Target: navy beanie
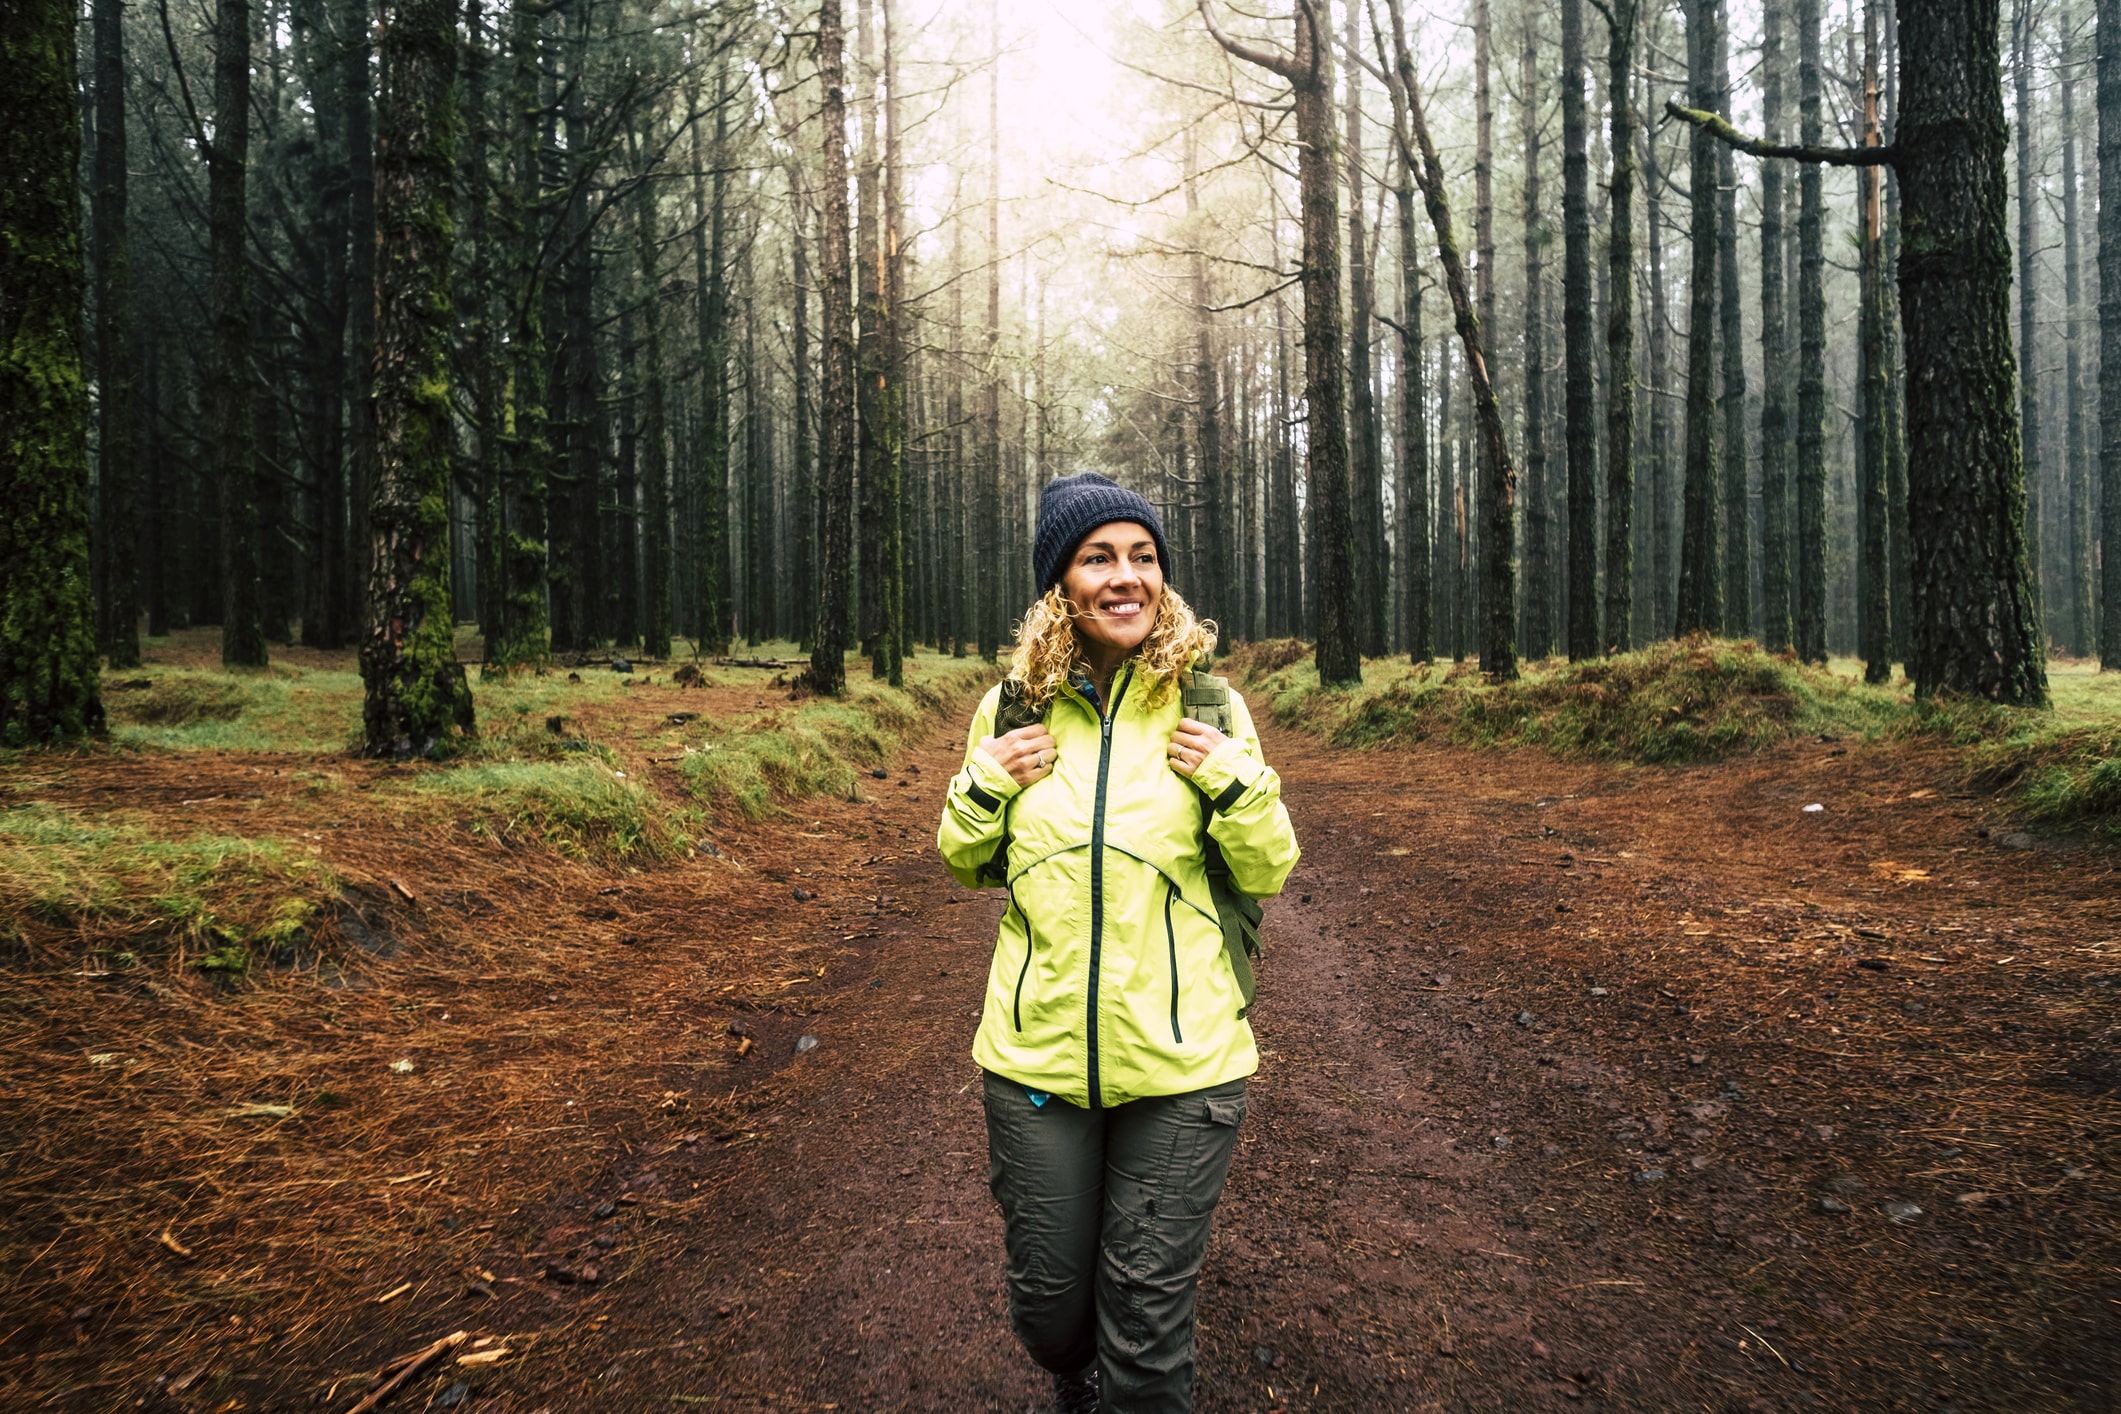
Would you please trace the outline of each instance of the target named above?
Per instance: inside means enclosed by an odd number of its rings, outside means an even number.
[[[1041,488],[1033,550],[1034,572],[1041,593],[1059,584],[1075,551],[1088,534],[1104,524],[1121,521],[1140,523],[1147,529],[1154,542],[1160,569],[1168,575],[1171,563],[1163,529],[1155,508],[1146,498],[1093,471],[1055,479]]]

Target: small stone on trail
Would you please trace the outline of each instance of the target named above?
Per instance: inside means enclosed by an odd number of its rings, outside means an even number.
[[[800,887],[797,887],[792,890],[792,896],[796,901],[801,902],[809,901],[813,896],[810,891]]]
[[[1823,804],[1817,803],[1810,803],[1803,807],[1803,813],[1822,813],[1824,808]]]
[[[1699,1066],[1706,1063],[1707,1057],[1705,1053],[1694,1052],[1690,1054],[1688,1058],[1688,1062],[1690,1066]]]
[[[1589,989],[1589,995],[1596,997],[1602,997],[1608,995],[1608,989],[1600,986],[1594,986]]]
[[[1639,1185],[1646,1185],[1661,1182],[1665,1176],[1665,1171],[1660,1168],[1649,1168],[1636,1173],[1631,1181]]]
[[[1308,893],[1304,893],[1299,896],[1299,903],[1307,904],[1311,902],[1311,895]]]
[[[872,778],[879,780],[888,779],[888,774],[885,769],[879,767],[872,769],[871,774]]]
[[[1510,1136],[1503,1134],[1496,1134],[1491,1136],[1491,1144],[1493,1148],[1499,1151],[1508,1149],[1511,1144]]]
[[[1521,1027],[1529,1027],[1533,1024],[1534,1016],[1529,1010],[1519,1012],[1515,1022]]]
[[[1277,1366],[1280,1362],[1280,1357],[1274,1349],[1261,1345],[1255,1345],[1251,1350],[1252,1357],[1260,1366],[1271,1368]]]
[[[612,1217],[616,1211],[616,1202],[606,1201],[596,1206],[592,1211],[592,1219],[601,1221]]]
[[[1541,1156],[1548,1158],[1560,1157],[1563,1151],[1561,1146],[1552,1142],[1541,1145]]]
[[[1817,1200],[1818,1211],[1825,1214],[1845,1214],[1851,1211],[1848,1205],[1830,1196],[1823,1196]]]
[[[630,661],[622,657],[614,657],[611,661],[611,670],[616,673],[630,674],[633,670],[633,666]]]
[[[1858,960],[1858,966],[1863,969],[1882,972],[1888,970],[1890,965],[1889,960],[1881,957],[1866,957]]]
[[[1889,1219],[1897,1223],[1910,1223],[1923,1215],[1923,1209],[1910,1202],[1896,1200],[1885,1203],[1881,1210]]]
[[[794,1050],[797,1055],[805,1054],[817,1048],[819,1044],[818,1038],[810,1034],[804,1034],[795,1043]]]
[[[469,1382],[461,1380],[450,1385],[434,1398],[429,1407],[439,1409],[456,1407],[467,1403],[471,1397],[472,1388]]]

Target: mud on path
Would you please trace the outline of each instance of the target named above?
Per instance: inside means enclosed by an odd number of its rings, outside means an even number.
[[[2115,1023],[2121,913],[2111,850],[2014,837],[1941,761],[1805,743],[1741,764],[1681,772],[1564,767],[1542,756],[1451,751],[1356,756],[1270,733],[1306,858],[1269,915],[1258,1031],[1265,1059],[1202,1283],[1203,1411],[1569,1408],[2111,1410],[2121,1394]],[[511,1353],[486,1365],[436,1365],[385,1407],[515,1410],[1037,1410],[1043,1385],[1008,1334],[971,1041],[999,903],[955,888],[932,855],[934,816],[960,740],[947,729],[847,801],[720,836],[725,856],[635,873],[519,858],[418,837],[374,844],[372,869],[413,883],[416,904],[380,890],[367,916],[391,944],[340,990],[272,986],[212,1003],[44,971],[10,971],[0,1081],[12,1096],[0,1190],[11,1270],[0,1281],[0,1407],[344,1410],[384,1362],[458,1328]],[[70,1108],[26,1081],[27,1067],[72,1065],[183,1004],[190,1029]],[[337,1105],[266,1125],[220,1117],[267,1077],[286,1095],[333,1087]],[[218,757],[183,768],[252,782],[245,810],[296,814],[257,761]],[[44,783],[51,799],[90,799],[111,784],[91,761]]]

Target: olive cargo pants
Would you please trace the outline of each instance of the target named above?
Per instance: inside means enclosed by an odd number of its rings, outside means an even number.
[[[1246,1105],[1244,1079],[1185,1094],[1146,1098],[1113,1108],[1087,1111],[1056,1097],[1035,1106],[1022,1084],[987,1073],[984,1091],[990,1146],[990,1187],[1004,1214],[1010,1312],[1014,1330],[1035,1361],[1055,1373],[1074,1374],[1095,1360],[1101,1369],[1103,1408],[1109,1414],[1185,1414],[1193,1403],[1195,1298],[1198,1274]]]

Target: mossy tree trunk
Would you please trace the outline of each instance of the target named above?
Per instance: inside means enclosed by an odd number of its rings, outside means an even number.
[[[2036,22],[2032,0],[2015,0],[2012,21],[2016,156],[2018,342],[2016,348],[2020,437],[2027,508],[2023,530],[2028,548],[2036,603],[2040,594],[2044,568],[2041,557],[2042,452],[2039,363],[2039,208],[2043,199],[2035,140],[2033,33]]]
[[[81,316],[84,279],[76,172],[80,151],[75,6],[52,0],[15,0],[0,9],[0,64],[8,75],[9,99],[0,106],[0,150],[8,153],[8,177],[0,186],[0,401],[0,634],[0,745],[15,748],[77,739],[103,729],[89,568],[89,483],[86,435],[88,411]]]
[[[370,504],[369,619],[359,653],[364,684],[364,750],[371,755],[441,754],[474,729],[472,697],[454,648],[448,509],[454,455],[450,381],[452,314],[449,286],[456,58],[453,0],[398,0],[384,10],[382,65],[383,120],[377,162],[378,269],[375,484]]]
[[[2097,590],[2098,650],[2102,670],[2121,670],[2121,0],[2097,0],[2096,39],[2096,80],[2098,189],[2102,197],[2097,214],[2099,355],[2098,436],[2099,440],[2100,574]]]

